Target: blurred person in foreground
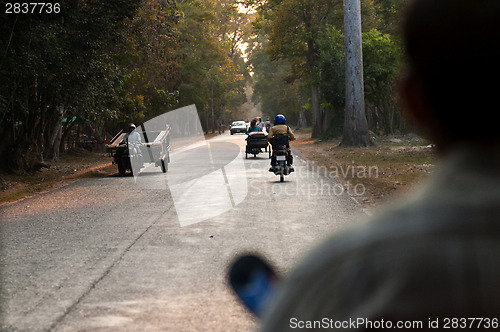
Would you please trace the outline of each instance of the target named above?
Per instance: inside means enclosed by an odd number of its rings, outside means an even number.
[[[401,94],[409,115],[425,130],[436,145],[442,157],[440,166],[425,187],[406,201],[380,212],[374,217],[330,238],[314,250],[288,276],[263,322],[262,331],[283,331],[309,327],[313,329],[332,328],[335,322],[360,322],[342,327],[360,330],[375,328],[367,323],[391,322],[394,329],[398,321],[422,321],[420,329],[465,327],[475,330],[499,327],[500,309],[500,132],[495,115],[498,108],[498,78],[500,74],[500,0],[417,0],[409,2],[403,27],[407,64],[405,76],[400,83]]]

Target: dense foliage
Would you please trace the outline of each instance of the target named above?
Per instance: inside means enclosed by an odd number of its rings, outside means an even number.
[[[195,103],[208,129],[212,129],[216,121],[223,121],[227,113],[245,101],[244,91],[245,81],[248,77],[238,46],[242,41],[243,27],[248,18],[239,12],[234,1],[170,0],[62,0],[60,13],[36,13],[0,14],[0,48],[2,52],[0,60],[0,134],[3,138],[0,147],[1,165],[15,171],[34,170],[45,160],[58,160],[59,152],[74,148],[86,137],[102,142],[130,121],[141,122],[174,108]]]
[[[345,81],[343,34],[343,6],[340,0],[83,0],[60,0],[61,10],[57,13],[0,14],[0,136],[0,166],[15,171],[35,170],[46,161],[57,160],[60,152],[76,148],[85,138],[102,142],[130,122],[140,123],[162,113],[185,105],[196,104],[203,126],[207,131],[215,129],[219,123],[228,121],[235,114],[241,115],[239,108],[246,100],[245,89],[252,81],[254,102],[261,105],[263,116],[271,118],[278,113],[285,113],[291,124],[313,125],[313,134],[337,135],[342,131]],[[393,82],[397,74],[401,54],[397,29],[400,7],[406,0],[362,0],[362,15],[366,112],[370,129],[376,132],[390,133],[404,129],[405,124],[400,115]],[[243,45],[247,45],[246,54],[242,54]]]
[[[270,116],[280,112],[286,114],[293,124],[303,120],[304,114],[309,123],[313,122],[313,135],[323,133],[330,136],[341,135],[344,121],[345,77],[345,53],[343,30],[343,10],[342,1],[274,0],[266,1],[250,0],[246,3],[255,7],[258,13],[254,26],[256,35],[250,55],[250,61],[254,75],[255,94],[254,99],[262,103],[263,112]],[[398,31],[399,14],[406,0],[362,0],[363,58],[366,112],[369,126],[373,132],[388,134],[405,129],[405,123],[400,113],[394,84],[401,62],[401,50]],[[315,101],[318,105],[316,120],[314,112]],[[314,85],[317,89],[318,99],[314,95]],[[316,132],[314,122],[318,122]]]

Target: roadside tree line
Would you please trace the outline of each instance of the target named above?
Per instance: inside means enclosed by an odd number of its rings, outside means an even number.
[[[142,122],[172,109],[195,103],[205,130],[213,130],[216,123],[230,117],[231,111],[246,101],[244,89],[248,76],[239,46],[250,30],[250,15],[239,11],[235,0],[114,0],[61,0],[61,11],[56,14],[0,14],[0,134],[3,139],[0,143],[0,166],[18,172],[33,170],[43,166],[45,162],[58,160],[60,153],[77,146],[84,132],[100,141],[121,128],[128,122]]]
[[[245,3],[256,10],[256,18],[253,23],[254,33],[249,44],[249,65],[253,73],[254,101],[261,103],[263,114],[270,117],[278,113],[285,113],[293,124],[302,127],[309,125],[313,128],[312,137],[342,136],[345,118],[345,77],[344,8],[342,0],[249,0]],[[391,134],[407,130],[407,124],[401,114],[395,87],[395,83],[402,60],[402,54],[398,30],[400,13],[406,0],[361,0],[361,19],[363,54],[365,112],[369,129],[377,134]]]

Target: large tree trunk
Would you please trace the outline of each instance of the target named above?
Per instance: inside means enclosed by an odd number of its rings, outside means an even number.
[[[299,112],[299,117],[297,127],[297,129],[303,128],[307,127],[307,121],[305,115],[305,109],[301,108]]]
[[[319,98],[319,89],[317,86],[313,85],[311,89],[312,119],[312,138],[316,138],[320,137],[323,132],[322,117]]]
[[[59,149],[62,132],[62,121],[64,114],[64,106],[59,106],[55,108],[55,118],[54,127],[51,135],[48,141],[45,152],[45,159],[51,161],[59,161]]]
[[[368,134],[368,127],[365,112],[364,97],[363,74],[362,48],[361,31],[361,21],[360,0],[344,0],[344,26],[345,42],[346,64],[346,80],[345,119],[342,146],[353,146],[357,147],[368,146],[370,142]]]

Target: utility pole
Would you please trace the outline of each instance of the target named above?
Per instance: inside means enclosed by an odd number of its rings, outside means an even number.
[[[343,133],[342,146],[351,146],[360,147],[370,145],[368,134],[368,126],[365,114],[363,74],[362,46],[361,25],[361,11],[360,0],[343,0],[344,14],[344,30],[346,62],[346,71],[345,120]]]

